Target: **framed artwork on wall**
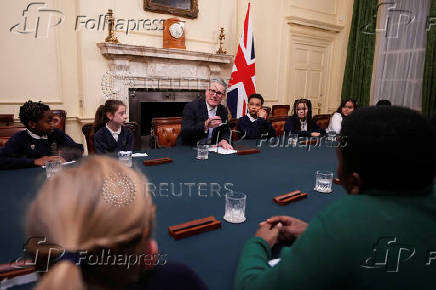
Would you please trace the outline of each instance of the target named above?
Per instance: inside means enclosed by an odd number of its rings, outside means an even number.
[[[193,19],[198,17],[198,0],[144,0],[144,10],[159,13],[165,13]]]

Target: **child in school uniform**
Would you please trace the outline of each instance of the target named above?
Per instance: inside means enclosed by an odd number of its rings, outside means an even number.
[[[167,289],[190,290],[208,290],[207,286],[192,269],[183,264],[172,262],[165,252],[160,252],[157,242],[153,239],[155,210],[146,177],[110,158],[102,156],[93,156],[88,158],[78,167],[66,169],[46,182],[28,209],[26,221],[27,236],[26,251],[35,262],[36,271],[45,273],[40,275],[34,289],[40,290],[47,289],[125,289],[129,290],[140,289],[158,290]]]
[[[286,134],[297,134],[301,137],[318,137],[325,134],[325,130],[317,125],[312,119],[312,109],[310,100],[304,99],[299,99],[294,102],[293,110],[294,114],[286,120],[284,128]]]
[[[258,139],[266,137],[269,138],[277,136],[271,123],[268,119],[268,115],[266,111],[262,107],[264,100],[261,94],[251,94],[248,99],[248,104],[249,114],[246,115],[238,119],[238,124],[237,128],[239,137],[246,139]]]
[[[127,118],[126,111],[126,106],[121,100],[107,100],[104,105],[101,105],[98,109],[95,116],[95,122],[94,124],[96,132],[94,136],[94,145],[97,154],[115,153],[121,151],[133,151],[134,147],[134,136],[132,132],[128,127],[124,126]]]
[[[0,169],[8,169],[25,168],[38,166],[42,166],[48,161],[56,160],[69,161],[80,158],[83,153],[83,145],[75,143],[71,138],[61,130],[54,127],[53,120],[53,115],[49,106],[39,102],[33,102],[29,100],[20,107],[19,117],[21,122],[26,126],[26,130],[18,132],[12,136],[0,151]]]

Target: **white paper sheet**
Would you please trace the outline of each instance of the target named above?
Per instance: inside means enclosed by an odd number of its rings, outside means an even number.
[[[224,154],[224,155],[237,153],[237,151],[235,150],[227,149],[221,148],[223,147],[218,147],[218,149],[217,151],[217,147],[209,147],[208,151],[209,150],[211,152],[215,152],[219,154]]]
[[[147,153],[134,153],[133,152],[132,157],[147,157],[148,156]]]

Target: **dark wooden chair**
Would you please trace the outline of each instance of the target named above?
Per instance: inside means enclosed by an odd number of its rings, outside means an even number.
[[[288,116],[289,111],[290,109],[290,105],[273,105],[272,108],[272,115],[273,117],[278,116]]]
[[[26,127],[22,126],[7,126],[3,127],[0,127],[0,147],[3,147],[12,136],[13,135],[18,132],[26,129]]]
[[[88,155],[93,154],[95,154],[94,139],[95,132],[94,125],[93,123],[87,123],[82,126],[82,133],[84,134],[86,142],[88,153]]]
[[[284,126],[288,116],[273,116],[268,119],[271,121],[272,125],[276,132],[276,136],[280,136],[284,134]]]
[[[3,125],[5,126],[9,126],[13,125],[14,119],[14,115],[12,114],[0,114],[0,122],[5,124]]]
[[[175,146],[177,138],[181,130],[182,117],[163,117],[159,118],[152,118],[152,133],[154,140],[155,148],[162,148],[171,147]]]
[[[126,122],[125,125],[126,126],[131,130],[134,135],[135,140],[135,144],[134,149],[138,151],[141,150],[142,146],[141,141],[141,136],[140,127],[138,123],[136,122]]]
[[[317,125],[324,129],[327,129],[328,127],[331,116],[330,114],[321,114],[319,115],[315,115],[312,119],[312,121],[317,123]]]
[[[66,126],[66,111],[62,110],[52,110],[53,115],[53,122],[55,127],[60,129],[64,132],[65,132]]]
[[[237,131],[238,119],[234,118],[232,118],[228,121],[229,123],[229,125],[232,132],[232,140],[235,141],[239,139],[238,133],[235,131]]]
[[[84,134],[88,151],[88,154],[94,154],[96,153],[94,143],[95,128],[93,123],[88,123],[83,125],[82,129],[82,133]],[[129,127],[129,128],[133,133],[135,137],[135,145],[134,149],[137,150],[141,150],[141,138],[139,126],[136,122],[126,122],[125,126]]]

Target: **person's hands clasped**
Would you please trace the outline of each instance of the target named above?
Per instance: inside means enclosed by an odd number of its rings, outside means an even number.
[[[34,164],[37,166],[44,166],[46,162],[51,161],[58,161],[65,162],[64,158],[57,156],[43,156],[39,158],[34,160]]]
[[[280,225],[279,235],[279,239],[283,241],[287,241],[292,240],[299,237],[306,229],[309,224],[299,219],[287,216],[275,216],[270,218],[265,221],[260,223],[261,227],[265,225],[273,226]]]
[[[266,222],[262,222],[264,223],[260,225],[260,228],[256,231],[255,236],[258,237],[262,238],[264,240],[269,244],[271,248],[278,242],[279,238],[279,232],[282,226],[281,224],[278,224],[274,226]]]
[[[267,110],[261,109],[257,112],[257,115],[258,117],[263,119],[267,119],[268,115],[269,114],[265,111]]]
[[[211,128],[215,128],[220,126],[222,123],[221,117],[217,116],[215,116],[206,120],[204,124],[205,130],[207,130]]]

